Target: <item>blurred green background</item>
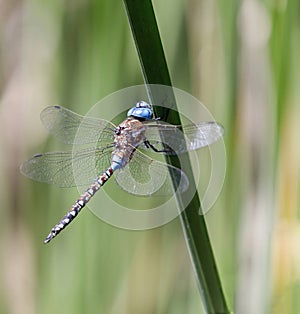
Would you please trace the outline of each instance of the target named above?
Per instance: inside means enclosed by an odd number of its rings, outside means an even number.
[[[178,218],[155,230],[137,232],[118,229],[104,223],[87,210],[83,211],[71,226],[46,247],[43,243],[44,238],[78,196],[77,189],[66,190],[33,182],[21,176],[18,169],[21,162],[35,153],[57,149],[57,144],[48,135],[39,121],[40,111],[48,105],[60,104],[82,114],[103,97],[122,88],[144,83],[122,1],[97,0],[85,1],[56,1],[0,1],[0,70],[0,133],[0,194],[1,198],[0,239],[0,313],[26,314],[69,313],[203,313],[203,308]],[[206,218],[222,283],[229,307],[237,313],[298,313],[300,309],[300,284],[299,171],[300,151],[299,147],[300,89],[300,6],[297,0],[249,0],[239,1],[155,0],[153,3],[172,79],[173,85],[190,93],[202,101],[226,130],[227,172],[223,190],[217,202]]]

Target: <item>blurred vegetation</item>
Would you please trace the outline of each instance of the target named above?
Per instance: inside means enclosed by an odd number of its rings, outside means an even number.
[[[37,152],[57,149],[57,143],[48,137],[39,120],[39,112],[49,104],[61,104],[83,115],[95,103],[112,92],[131,85],[143,83],[137,57],[122,1],[28,1],[1,2],[0,35],[1,42],[0,65],[1,72],[0,81],[1,98],[0,111],[1,228],[0,235],[0,313],[176,313],[199,313],[203,310],[178,218],[162,227],[153,230],[138,232],[117,229],[104,223],[87,210],[83,211],[73,224],[48,246],[43,245],[43,238],[78,196],[76,189],[64,190],[30,181],[19,174],[18,167],[22,161]],[[222,282],[230,308],[238,313],[296,313],[300,311],[299,294],[299,164],[300,154],[298,141],[299,93],[300,9],[298,1],[250,0],[226,2],[186,0],[160,1],[153,1],[173,84],[199,98],[226,128],[227,174],[222,193],[216,204],[206,217]]]

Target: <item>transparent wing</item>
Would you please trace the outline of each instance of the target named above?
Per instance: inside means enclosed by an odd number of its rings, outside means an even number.
[[[21,173],[31,179],[41,182],[50,183],[62,187],[71,187],[79,185],[86,185],[90,184],[101,174],[108,168],[111,163],[111,158],[112,146],[100,149],[89,149],[78,151],[74,153],[70,152],[49,152],[41,154],[38,154],[26,161],[20,166]]]
[[[189,183],[188,179],[184,172],[177,168],[157,161],[149,157],[138,151],[136,151],[132,159],[128,165],[115,173],[116,183],[124,190],[129,193],[141,196],[150,196],[154,195],[158,196],[163,195],[170,195],[174,194],[172,179],[175,184],[177,192],[183,193],[187,190]]]
[[[183,153],[187,151],[194,150],[207,146],[219,140],[223,136],[224,132],[223,126],[215,122],[203,122],[196,124],[192,124],[181,127],[158,122],[145,123],[147,128],[146,131],[146,137],[149,141],[156,149],[161,150],[164,148],[162,142],[167,145],[170,149],[166,154],[179,154]]]
[[[101,119],[81,116],[61,106],[51,106],[44,109],[41,113],[41,121],[47,130],[65,144],[83,144],[100,142],[101,145],[104,146],[113,140],[115,125],[108,121]]]

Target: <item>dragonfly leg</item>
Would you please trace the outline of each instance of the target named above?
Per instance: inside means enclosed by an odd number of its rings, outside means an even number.
[[[145,142],[144,140],[144,146],[145,144],[146,148],[151,148],[154,152],[161,153],[170,154],[174,154],[174,151],[171,149],[165,149],[159,150],[148,141],[150,140],[146,140]]]

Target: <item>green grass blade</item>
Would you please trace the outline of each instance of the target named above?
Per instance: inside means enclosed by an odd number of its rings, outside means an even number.
[[[205,222],[204,216],[198,214],[201,207],[197,192],[186,209],[180,208],[181,213],[180,218],[191,256],[196,275],[197,281],[206,311],[210,313],[229,313],[217,269]],[[145,82],[148,84],[158,84],[171,86],[171,81],[154,13],[151,0],[124,0],[125,5],[128,17],[139,58]],[[180,124],[180,119],[178,114],[173,110],[171,114],[166,108],[154,108],[156,115],[173,124]],[[173,158],[168,158],[167,162],[177,167],[177,160]],[[180,195],[176,195],[179,208],[184,203]],[[174,95],[168,95],[168,100],[175,106],[175,99]],[[155,104],[155,92],[150,88],[150,94]],[[189,165],[189,158],[185,155],[183,162]],[[196,185],[191,180],[190,185]],[[191,174],[187,175],[191,178]]]

